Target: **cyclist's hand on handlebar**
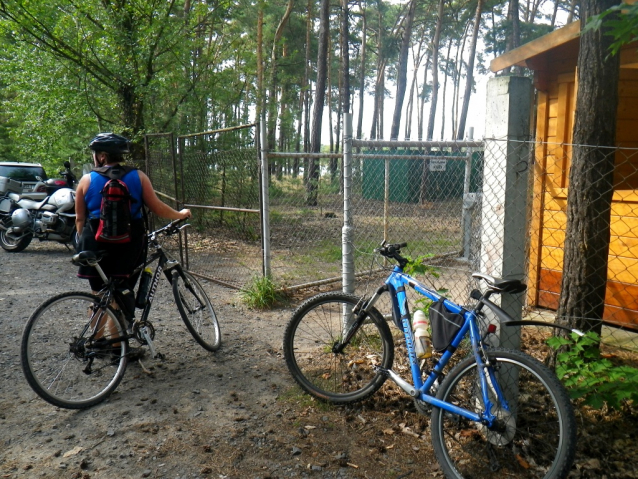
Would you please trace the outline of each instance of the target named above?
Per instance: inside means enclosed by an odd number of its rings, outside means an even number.
[[[186,209],[186,208],[179,211],[180,216],[179,220],[184,220],[190,218],[192,215],[190,209]]]

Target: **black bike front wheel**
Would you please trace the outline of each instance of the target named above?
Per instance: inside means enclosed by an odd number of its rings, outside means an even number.
[[[387,369],[391,367],[394,357],[393,340],[388,325],[380,313],[374,307],[366,315],[362,324],[345,347],[337,352],[334,348],[344,339],[344,331],[354,320],[353,310],[360,299],[351,295],[336,292],[320,294],[304,302],[294,313],[285,330],[283,348],[287,366],[294,379],[306,392],[319,399],[337,404],[345,404],[363,400],[378,390],[387,377],[374,366],[380,366]]]
[[[487,353],[492,378],[487,381],[488,396],[493,404],[492,413],[497,417],[495,425],[491,428],[436,407],[432,411],[431,433],[435,454],[447,478],[491,478],[495,477],[540,478],[548,479],[566,477],[572,465],[576,446],[576,426],[573,409],[566,391],[552,372],[540,362],[521,352],[502,349],[489,349]],[[480,414],[484,408],[475,358],[470,356],[453,368],[442,383],[437,394],[437,398]],[[497,398],[496,392],[499,388],[503,391],[508,407],[504,407]]]
[[[172,283],[174,297],[179,311],[186,326],[196,341],[205,349],[209,351],[216,351],[221,346],[221,336],[220,327],[213,307],[205,291],[199,282],[188,272],[182,271],[181,273],[173,272]]]
[[[91,407],[105,400],[115,389],[123,377],[127,363],[128,342],[125,328],[115,311],[109,307],[105,309],[99,308],[100,298],[85,292],[69,292],[52,297],[36,309],[27,322],[23,333],[21,345],[21,358],[23,370],[28,383],[39,396],[55,406],[71,409],[82,409]]]

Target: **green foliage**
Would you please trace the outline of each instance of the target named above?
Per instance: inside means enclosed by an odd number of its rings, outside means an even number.
[[[431,258],[435,255],[429,254],[421,255],[414,259],[407,255],[408,263],[404,269],[405,272],[412,276],[418,275],[419,274],[425,276],[432,276],[436,278],[440,278],[439,269],[434,266],[423,264],[426,260]],[[422,310],[427,317],[432,301],[429,299],[424,297],[420,297],[415,302],[416,306],[415,310]],[[445,294],[449,290],[445,289],[440,289],[436,291],[441,295]]]
[[[598,409],[602,408],[605,404],[612,409],[621,409],[624,404],[629,403],[638,404],[638,369],[628,366],[616,365],[608,359],[601,356],[599,347],[600,338],[597,334],[590,332],[581,337],[572,332],[571,338],[555,337],[548,339],[549,346],[558,351],[557,358],[556,374],[563,382],[573,399],[581,399],[585,405]]]
[[[440,276],[438,268],[430,265],[424,264],[425,260],[432,258],[435,255],[431,254],[424,254],[426,255],[421,255],[414,259],[411,257],[406,255],[405,257],[408,261],[408,263],[404,269],[406,273],[412,276],[420,274],[425,276],[430,275],[436,278]]]
[[[251,308],[260,309],[269,309],[287,300],[287,296],[270,277],[258,276],[253,276],[247,285],[241,289],[239,294],[242,302]]]
[[[58,168],[61,161],[72,157],[77,161],[91,136],[98,131],[113,131],[125,133],[139,143],[144,131],[164,131],[176,120],[192,131],[212,129],[208,123],[211,110],[221,116],[233,112],[241,86],[235,88],[238,78],[223,78],[225,67],[210,68],[212,64],[227,65],[241,49],[211,44],[209,38],[224,36],[231,44],[235,38],[223,35],[230,27],[229,16],[230,2],[217,2],[214,9],[201,2],[195,2],[185,11],[183,2],[151,2],[147,0],[133,0],[125,2],[96,2],[89,0],[40,2],[5,0],[0,3],[0,85],[7,84],[13,99],[0,105],[0,116],[9,115],[15,123],[10,132],[10,137],[22,160],[46,162],[51,158]],[[220,92],[214,100],[202,99],[201,94],[210,91]],[[220,58],[218,48],[227,48],[225,56]],[[188,112],[188,121],[183,120],[183,112]],[[192,124],[202,119],[200,125]]]
[[[632,5],[624,4],[617,5],[598,15],[590,17],[582,33],[594,31],[603,28],[607,29],[605,34],[610,35],[614,38],[614,42],[610,45],[610,51],[612,55],[616,55],[622,46],[632,42],[638,40],[638,2]]]

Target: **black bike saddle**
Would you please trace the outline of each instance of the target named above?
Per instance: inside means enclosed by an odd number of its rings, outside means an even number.
[[[496,291],[509,293],[514,294],[523,292],[527,289],[526,285],[517,279],[506,279],[496,278],[492,276],[482,273],[473,273],[472,275],[473,277],[485,280],[487,283],[489,288]]]

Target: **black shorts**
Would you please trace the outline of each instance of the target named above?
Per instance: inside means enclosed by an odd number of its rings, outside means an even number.
[[[129,288],[134,288],[138,275],[131,276],[134,269],[143,262],[146,250],[146,237],[143,219],[131,221],[131,241],[127,243],[114,244],[95,241],[95,233],[98,229],[99,219],[90,219],[85,225],[78,243],[78,252],[85,251],[91,251],[96,252],[103,251],[107,254],[99,264],[108,278],[128,278]],[[78,277],[89,279],[92,290],[97,291],[103,288],[103,282],[95,268],[87,266],[79,266]]]

